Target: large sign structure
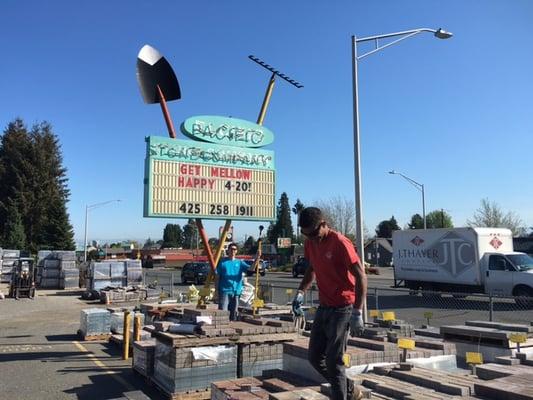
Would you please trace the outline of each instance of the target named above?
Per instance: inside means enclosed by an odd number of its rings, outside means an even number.
[[[155,136],[146,137],[147,149],[145,164],[145,188],[144,217],[150,217],[227,219],[268,221],[275,219],[275,172],[274,155],[272,151],[254,148],[273,141],[273,135],[267,129],[254,123],[233,118],[201,116],[189,118],[182,125],[182,130],[193,138],[209,136],[209,142],[171,139]],[[255,137],[247,143],[244,139]],[[225,145],[235,142],[237,146]],[[225,144],[215,144],[216,140]]]

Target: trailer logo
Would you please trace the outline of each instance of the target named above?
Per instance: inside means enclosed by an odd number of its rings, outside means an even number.
[[[423,243],[424,243],[424,240],[421,238],[417,236],[415,236],[410,242],[416,246],[418,247],[419,246]]]
[[[436,255],[433,259],[433,262],[441,268],[447,271],[454,277],[459,275],[467,269],[471,267],[475,260],[475,248],[472,242],[454,232],[449,232],[428,248],[433,250]]]
[[[495,237],[493,237],[493,238],[489,243],[494,249],[498,249],[503,243],[499,238]]]

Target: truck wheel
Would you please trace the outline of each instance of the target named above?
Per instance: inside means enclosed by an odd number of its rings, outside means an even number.
[[[533,291],[531,288],[527,287],[516,287],[518,288],[514,289],[513,294],[515,297],[515,303],[519,306],[523,308],[528,308],[533,306]]]

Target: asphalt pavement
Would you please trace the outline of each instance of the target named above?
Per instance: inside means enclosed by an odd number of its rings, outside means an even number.
[[[148,386],[131,371],[131,359],[125,362],[121,358],[121,351],[115,345],[103,342],[81,342],[76,334],[80,324],[80,311],[85,308],[106,306],[99,304],[94,304],[80,299],[81,291],[38,290],[35,300],[25,299],[18,300],[10,299],[0,300],[0,399],[19,400],[25,399],[38,400],[58,399],[99,400],[113,399],[121,396],[125,392],[140,390],[153,399],[162,399],[160,393]]]

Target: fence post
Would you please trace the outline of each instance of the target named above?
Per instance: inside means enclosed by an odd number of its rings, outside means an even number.
[[[171,299],[174,295],[174,271],[171,272],[170,287],[170,291],[169,296]]]
[[[492,294],[489,294],[489,321],[492,322],[493,322],[493,298]]]
[[[379,303],[378,292],[378,288],[376,288],[378,287],[374,288],[375,294],[375,309],[378,310],[379,310]]]

